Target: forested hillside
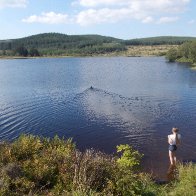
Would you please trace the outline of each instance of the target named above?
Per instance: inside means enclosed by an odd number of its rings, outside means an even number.
[[[8,51],[8,53],[10,52],[14,54],[15,53],[20,53],[21,47],[25,47],[25,49],[29,50],[33,49],[37,49],[41,55],[74,55],[72,54],[85,55],[96,54],[116,51],[120,51],[127,50],[121,40],[115,38],[97,35],[68,35],[56,33],[44,33],[46,34],[41,34],[30,36],[25,38],[9,40],[0,41],[0,50]]]
[[[124,44],[125,43],[127,45],[179,45],[185,42],[190,41],[196,40],[196,37],[185,37],[169,36],[161,36],[159,37],[155,37],[143,38],[137,39],[125,40]]]
[[[158,37],[146,38],[127,40],[117,39],[112,37],[97,35],[69,35],[57,33],[45,33],[43,34],[34,35],[27,37],[18,39],[4,40],[0,40],[0,56],[25,56],[23,57],[32,56],[87,56],[103,54],[117,54],[117,53],[121,55],[125,53],[131,46],[140,46],[163,45],[178,45],[183,43],[187,41],[196,40],[196,38],[192,37],[174,37],[168,36]]]

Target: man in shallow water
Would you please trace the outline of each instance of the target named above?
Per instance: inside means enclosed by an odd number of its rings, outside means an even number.
[[[168,135],[169,151],[170,164],[173,166],[177,165],[176,164],[176,154],[177,146],[180,144],[181,140],[181,135],[177,132],[179,132],[179,129],[177,128],[172,128],[172,134]]]

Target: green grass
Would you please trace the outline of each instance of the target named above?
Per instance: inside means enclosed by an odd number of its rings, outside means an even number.
[[[180,195],[187,196],[195,196],[196,194],[196,165],[192,163],[184,165],[180,164],[178,167],[179,172],[179,176],[177,180],[173,182],[171,188],[169,189],[168,187],[168,195],[175,196],[182,196]]]

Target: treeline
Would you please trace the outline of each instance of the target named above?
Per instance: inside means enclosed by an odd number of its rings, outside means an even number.
[[[179,45],[185,42],[189,41],[196,40],[196,38],[194,37],[185,37],[169,36],[162,36],[158,37],[153,37],[147,38],[133,39],[124,41],[125,45]]]
[[[19,47],[14,50],[2,50],[2,52],[0,54],[2,56],[20,56],[25,57],[29,56],[32,57],[36,57],[40,56],[40,54],[38,50],[34,48],[30,48],[29,51],[26,47],[22,46],[20,47]]]
[[[121,145],[117,146],[117,155],[109,155],[92,149],[82,152],[78,150],[72,140],[64,140],[57,137],[51,139],[38,137],[30,135],[21,135],[18,139],[11,143],[0,143],[0,196],[43,195],[48,195],[55,196],[59,195],[104,196],[115,195],[113,196],[152,195],[180,195],[195,196],[195,190],[196,168],[195,164],[189,164],[185,166],[181,165],[178,166],[178,172],[173,182],[166,185],[157,185],[150,175],[141,172],[138,167],[142,155],[135,151],[128,145]]]
[[[170,62],[178,61],[179,62],[185,62],[193,64],[196,64],[196,41],[191,41],[193,42],[185,42],[185,43],[181,45],[176,48],[173,48],[168,51],[166,57]]]
[[[35,35],[24,38],[10,40],[0,41],[0,46],[1,54],[14,54],[18,54],[13,52],[22,47],[28,50],[35,49],[39,51],[39,55],[83,55],[100,54],[105,53],[122,51],[126,50],[125,46],[120,40],[115,38],[97,35],[68,35],[56,33],[47,33],[43,34]]]

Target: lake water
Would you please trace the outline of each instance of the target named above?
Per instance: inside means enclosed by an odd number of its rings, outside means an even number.
[[[196,161],[196,71],[191,69],[185,64],[171,63],[167,63],[163,57],[143,57],[139,58],[123,57],[114,57],[110,58],[98,57],[96,58],[53,58],[5,60],[0,60],[0,140],[12,140],[22,133],[28,133],[50,137],[57,135],[67,138],[72,137],[77,144],[77,147],[81,150],[92,147],[110,153],[115,152],[116,145],[128,143],[145,155],[142,162],[145,171],[152,172],[160,178],[164,178],[169,164],[168,153],[167,136],[173,126],[179,127],[183,140],[183,144],[179,147],[178,156],[181,161]],[[89,88],[93,85],[93,89]]]

